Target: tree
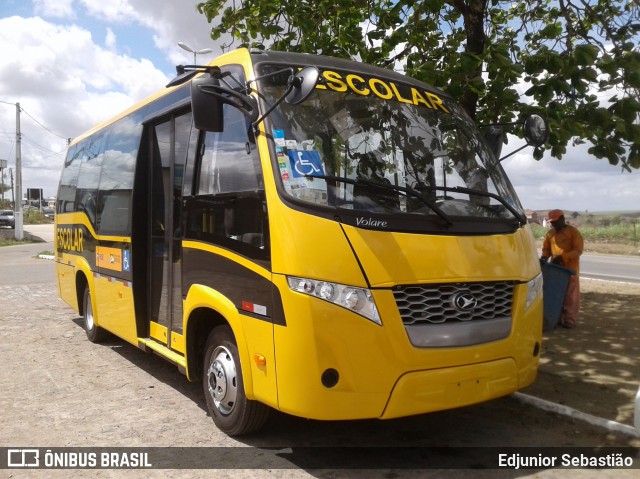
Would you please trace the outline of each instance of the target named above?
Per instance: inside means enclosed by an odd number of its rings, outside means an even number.
[[[4,170],[5,169],[0,169],[1,173],[0,190],[0,197],[2,201],[0,201],[0,207],[5,208],[9,204],[9,200],[7,199],[5,205],[5,193],[11,190],[11,185],[7,183],[6,178],[6,174]]]
[[[553,157],[563,158],[568,144],[590,143],[589,154],[628,170],[640,167],[640,4],[633,0],[532,0],[521,2],[490,0],[276,0],[243,0],[229,5],[228,0],[208,0],[196,6],[213,25],[211,35],[215,41],[228,34],[233,39],[222,47],[269,44],[272,49],[316,53],[356,59],[383,67],[391,67],[442,89],[458,100],[474,120],[481,124],[511,122],[533,112],[546,115],[552,130],[547,145]],[[542,158],[543,151],[538,148],[533,154],[538,159]]]

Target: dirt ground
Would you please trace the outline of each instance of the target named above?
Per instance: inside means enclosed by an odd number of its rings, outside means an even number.
[[[571,330],[559,328],[544,334],[541,364],[537,381],[523,392],[575,408],[580,411],[633,426],[633,400],[640,384],[640,285],[608,282],[581,278],[581,289],[582,293],[580,314],[577,328]],[[591,253],[616,254],[638,254],[639,246],[608,243],[585,244],[585,251]]]
[[[600,242],[594,243],[593,242],[585,244],[585,253],[607,254],[630,255],[636,256],[640,254],[640,244],[622,244],[604,241]]]

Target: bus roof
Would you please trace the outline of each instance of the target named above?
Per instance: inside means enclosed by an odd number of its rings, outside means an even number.
[[[380,67],[356,61],[334,57],[304,53],[285,52],[255,49],[251,51],[251,59],[254,66],[263,63],[278,63],[302,66],[320,66],[324,68],[359,73],[371,76],[381,77],[402,83],[411,83],[446,98],[450,98],[450,96],[439,89],[431,85],[390,69]]]
[[[333,69],[373,76],[387,78],[397,82],[413,84],[444,97],[449,98],[447,94],[428,84],[409,77],[396,71],[379,67],[356,61],[348,60],[335,57],[304,53],[285,52],[253,49],[250,51],[244,48],[241,48],[225,53],[212,60],[208,65],[238,63],[246,62],[248,54],[254,67],[262,63],[303,66],[317,66],[327,69]],[[175,87],[163,88],[107,120],[100,122],[87,131],[72,140],[70,146],[93,134],[118,120],[185,85],[180,85]]]

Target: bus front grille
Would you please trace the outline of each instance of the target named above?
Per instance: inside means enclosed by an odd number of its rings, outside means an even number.
[[[396,287],[393,292],[400,314],[405,325],[421,324],[438,324],[451,322],[485,320],[500,318],[511,317],[514,282],[487,282],[485,283],[457,283],[418,285],[408,285]]]

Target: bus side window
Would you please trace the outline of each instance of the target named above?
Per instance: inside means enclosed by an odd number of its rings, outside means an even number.
[[[81,157],[80,170],[77,186],[76,195],[77,210],[86,214],[91,224],[95,226],[97,217],[97,199],[104,143],[104,135],[101,134],[84,139],[79,147],[83,149]]]
[[[112,234],[125,235],[130,233],[130,210],[136,158],[140,140],[140,125],[132,122],[130,118],[124,118],[113,125],[108,132],[101,173],[97,211],[98,215],[98,231],[103,234]]]
[[[76,144],[69,148],[65,161],[63,170],[61,176],[57,201],[57,206],[56,213],[66,213],[76,211],[76,190],[78,181],[78,177],[80,169],[80,157],[82,148],[80,144]]]
[[[255,144],[249,136],[249,125],[245,116],[235,108],[225,104],[224,109],[225,130],[219,133],[204,132],[200,150],[199,170],[196,176],[195,209],[191,214],[189,225],[190,234],[204,240],[236,250],[246,255],[264,258],[267,242],[267,224],[263,182]]]
[[[259,165],[254,164],[251,154],[247,153],[247,146],[249,139],[247,132],[248,128],[245,117],[235,108],[225,105],[225,131],[221,133],[206,132],[205,137],[199,179],[198,195],[212,194],[235,193],[246,191],[255,191],[259,189]]]

